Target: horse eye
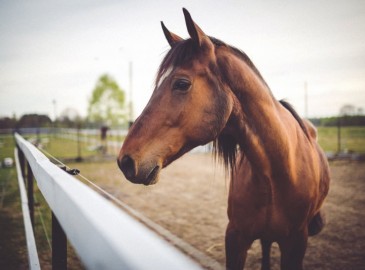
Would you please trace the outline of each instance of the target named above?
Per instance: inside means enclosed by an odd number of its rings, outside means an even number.
[[[176,81],[175,81],[172,88],[174,90],[182,91],[186,91],[190,88],[191,84],[192,83],[188,80],[184,79],[180,79]]]

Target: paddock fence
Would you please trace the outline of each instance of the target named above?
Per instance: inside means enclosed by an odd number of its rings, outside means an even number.
[[[15,138],[17,146],[15,150],[19,187],[20,189],[30,269],[40,269],[36,245],[33,232],[34,214],[33,181],[36,180],[39,189],[44,197],[52,212],[52,269],[67,269],[67,238],[87,269],[192,269],[202,269],[198,264],[129,215],[96,192],[54,164],[32,144],[16,133]]]

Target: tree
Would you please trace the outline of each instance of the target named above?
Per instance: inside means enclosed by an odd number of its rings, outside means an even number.
[[[113,78],[106,74],[104,74],[99,78],[93,91],[92,96],[89,101],[88,113],[88,117],[90,121],[95,122],[101,125],[115,126],[123,124],[126,122],[127,116],[125,105],[125,94],[123,90],[119,87],[117,83]]]
[[[73,108],[67,107],[69,108],[64,109],[60,115],[59,119],[58,120],[60,124],[60,126],[74,128],[79,126],[82,121],[82,120],[77,110]]]
[[[52,126],[52,122],[48,115],[28,114],[24,114],[19,120],[16,125],[17,128],[35,128],[46,127],[50,127]]]
[[[16,124],[16,119],[15,117],[11,118],[7,117],[4,117],[0,118],[0,129],[10,129],[15,128]]]

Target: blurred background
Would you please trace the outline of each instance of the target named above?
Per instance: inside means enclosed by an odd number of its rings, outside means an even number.
[[[12,135],[14,131],[21,133],[56,163],[61,162],[80,169],[86,176],[219,262],[224,263],[223,238],[226,221],[226,185],[223,169],[213,163],[208,152],[210,148],[202,147],[172,165],[162,177],[160,187],[154,187],[150,190],[129,185],[118,170],[115,160],[129,126],[140,114],[151,96],[158,67],[169,47],[160,26],[160,20],[173,32],[184,38],[188,37],[181,7],[187,8],[195,21],[206,33],[242,50],[248,55],[261,73],[277,99],[285,99],[292,104],[301,116],[310,120],[318,128],[319,142],[329,158],[334,181],[327,209],[339,215],[328,215],[335,223],[322,238],[313,244],[311,254],[318,259],[306,262],[310,269],[320,266],[324,269],[356,269],[365,263],[364,256],[354,249],[363,250],[365,241],[364,230],[359,227],[365,220],[357,206],[365,204],[365,199],[357,192],[364,191],[365,115],[365,2],[358,0],[334,1],[327,0],[311,1],[265,0],[191,1],[143,1],[85,0],[61,1],[0,1],[0,230],[10,231],[11,236],[0,234],[0,269],[10,269],[8,265],[18,268],[26,265],[26,252],[16,244],[24,240],[13,157],[14,141]],[[178,186],[178,179],[196,185],[196,189],[183,193],[180,210],[193,209],[198,203],[209,217],[221,217],[202,222],[200,216],[192,212],[183,217],[170,206],[177,198],[160,196],[180,188],[185,191],[187,186]],[[49,246],[44,235],[48,230],[40,226],[38,230],[43,268],[50,268]],[[49,213],[40,193],[37,215],[47,221]],[[344,248],[340,249],[340,239],[335,239],[335,231],[348,232],[341,235],[341,243],[348,241]],[[318,252],[317,248],[335,250],[332,257]],[[210,195],[203,201],[196,202],[202,191]],[[199,228],[195,234],[188,229],[192,222]],[[160,212],[147,201],[159,201]],[[82,268],[75,255],[77,261],[69,267],[76,269]],[[197,165],[195,170],[185,171],[192,163]],[[258,259],[248,262],[253,268]],[[352,198],[356,205],[344,198]],[[335,208],[343,202],[344,208]],[[346,217],[350,210],[353,218]],[[187,208],[188,201],[194,203]]]

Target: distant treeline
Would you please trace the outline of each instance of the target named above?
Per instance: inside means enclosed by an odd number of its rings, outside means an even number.
[[[86,119],[80,118],[76,120],[72,120],[67,117],[58,118],[56,121],[52,121],[47,115],[37,114],[26,114],[18,119],[15,117],[9,118],[11,117],[0,117],[0,129],[10,129],[15,130],[19,128],[80,128],[100,128],[102,125],[102,123],[95,122],[91,122]]]
[[[335,117],[317,118],[310,118],[309,120],[316,126],[338,126],[339,124],[342,126],[365,126],[365,116],[363,115],[357,115],[349,116],[351,115],[346,115],[344,116]]]
[[[46,115],[32,114],[25,114],[27,115],[23,115],[20,119],[16,119],[15,117],[11,118],[8,117],[0,118],[0,128],[5,129],[27,128],[36,127],[52,127],[52,122],[50,118]]]
[[[47,115],[28,114],[23,116],[19,119],[6,117],[0,118],[0,129],[32,128],[47,128],[56,127],[75,128],[79,127],[84,128],[93,128],[98,127],[97,123],[93,123],[89,122],[85,119],[80,119],[77,121],[73,121],[67,118],[59,119],[54,123]],[[340,120],[341,126],[365,126],[365,115],[354,115],[352,116],[331,117],[321,118],[310,118],[309,120],[316,126],[338,126]]]

